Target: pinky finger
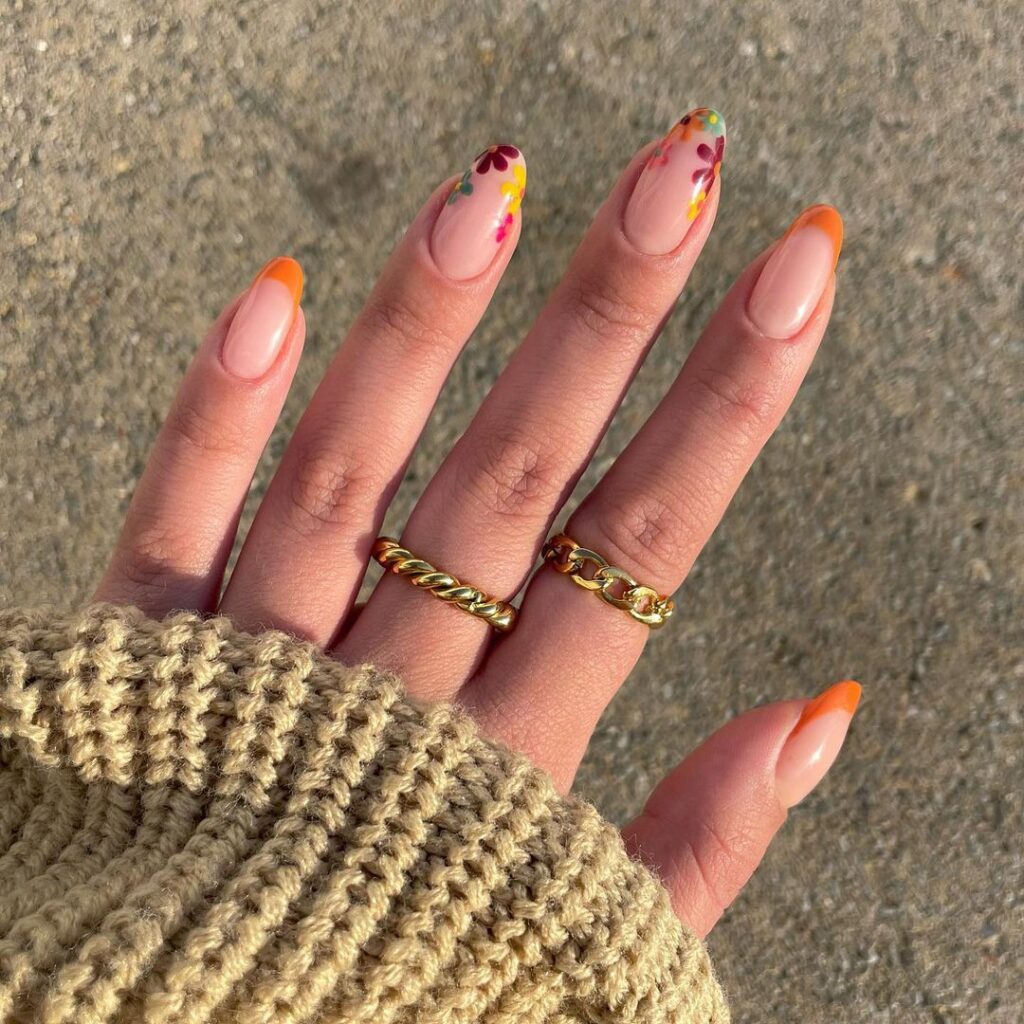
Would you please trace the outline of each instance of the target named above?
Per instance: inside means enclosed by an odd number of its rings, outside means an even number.
[[[623,830],[628,849],[663,879],[677,914],[700,936],[705,937],[757,867],[790,808],[799,802],[821,781],[840,751],[861,693],[859,684],[847,681],[834,685],[812,701],[779,703],[757,708],[734,719],[707,740],[658,785],[641,814]]]
[[[94,599],[135,605],[151,616],[160,617],[173,609],[210,610],[215,606],[242,507],[258,460],[275,424],[297,365],[306,328],[301,306],[302,273],[296,261],[283,257],[271,260],[256,276],[246,293],[224,311],[193,358],[157,438],[132,500],[123,529]]]

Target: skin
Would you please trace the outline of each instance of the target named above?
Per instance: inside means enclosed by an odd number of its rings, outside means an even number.
[[[544,567],[535,573],[538,553],[683,287],[712,228],[720,197],[720,179],[680,246],[665,255],[643,254],[623,234],[623,212],[652,146],[638,152],[599,211],[559,285],[462,437],[424,492],[402,535],[405,546],[496,595],[511,596],[527,585],[516,630],[497,641],[486,624],[426,596],[387,574],[358,615],[353,608],[382,520],[445,378],[490,300],[519,238],[519,217],[487,270],[467,282],[447,279],[431,256],[430,233],[456,178],[438,187],[409,228],[344,340],[287,447],[226,586],[224,576],[242,503],[297,366],[306,328],[300,308],[273,366],[257,381],[229,374],[220,355],[240,298],[223,311],[188,369],[140,481],[96,600],[134,604],[157,618],[176,608],[223,612],[244,629],[280,628],[309,639],[344,661],[369,661],[400,673],[412,697],[463,702],[488,734],[527,754],[567,791],[598,719],[639,658],[650,631]],[[565,531],[664,594],[680,586],[751,464],[789,406],[821,341],[833,303],[834,277],[794,337],[774,339],[758,330],[745,309],[769,249],[743,272],[711,320],[657,411],[569,520]],[[639,817],[623,831],[628,847],[660,873],[679,915],[704,936],[753,871],[787,813],[774,782],[778,755],[808,702],[793,701],[755,709],[729,722],[660,783]],[[597,663],[558,641],[563,634],[593,637],[603,652]],[[585,402],[565,383],[577,374],[585,377]],[[402,402],[387,402],[400,379]]]

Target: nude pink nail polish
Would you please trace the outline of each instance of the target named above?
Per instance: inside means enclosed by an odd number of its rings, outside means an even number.
[[[797,217],[766,263],[748,299],[747,310],[750,319],[767,336],[780,339],[792,337],[804,326],[817,305],[837,263],[843,240],[843,223],[838,211],[829,205],[818,205],[809,208]]]
[[[464,280],[477,276],[489,267],[502,242],[510,234],[526,191],[526,164],[520,151],[514,146],[503,144],[489,147],[477,156],[472,165],[455,184],[435,224],[431,238],[431,249],[435,262],[444,275],[454,280]]]
[[[266,264],[257,275],[238,308],[228,330],[221,351],[221,361],[230,374],[248,380],[259,379],[271,368],[294,321],[302,295],[303,275],[299,264],[292,258],[278,257]]]
[[[807,704],[800,718],[784,744],[776,765],[775,784],[776,793],[783,806],[788,808],[797,804],[817,786],[834,762],[841,748],[861,696],[861,686],[852,680],[836,684]]]
[[[709,108],[700,108],[685,115],[655,148],[637,182],[623,217],[623,231],[636,248],[649,255],[669,253],[680,244],[703,206],[720,171],[726,143],[725,122],[721,114]]]

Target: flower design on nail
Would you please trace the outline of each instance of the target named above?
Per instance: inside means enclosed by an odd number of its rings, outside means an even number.
[[[508,197],[508,203],[506,215],[499,224],[495,236],[496,243],[500,244],[508,235],[514,222],[515,216],[519,210],[526,191],[526,170],[520,163],[512,167],[513,180],[503,182],[500,189],[502,195]]]
[[[648,158],[646,167],[649,168],[656,166],[662,166],[666,164],[668,160],[668,154],[672,147],[672,143],[666,140],[659,143]]]
[[[725,129],[724,118],[716,111],[710,108],[703,108],[694,115],[699,118],[703,126],[704,130],[715,136],[723,136]]]
[[[503,144],[491,146],[478,155],[475,160],[477,174],[486,174],[492,167],[499,172],[507,170],[510,161],[519,157],[519,150],[512,146]]]
[[[692,221],[697,217],[705,201],[715,179],[719,173],[724,152],[725,138],[720,135],[716,140],[714,148],[705,143],[699,143],[696,153],[699,159],[705,162],[706,166],[698,168],[693,174],[692,179],[694,184],[698,189],[691,199],[688,209],[688,219]]]
[[[501,187],[501,193],[509,197],[508,213],[514,216],[518,211],[525,195],[526,185],[526,169],[520,164],[513,167],[513,181],[505,181]]]
[[[508,235],[514,220],[514,215],[508,213],[498,227],[495,238],[499,245]]]
[[[705,143],[701,143],[697,148],[697,156],[706,163],[707,167],[699,168],[693,173],[693,182],[702,186],[705,192],[709,190],[713,181],[719,173],[724,152],[725,138],[719,135],[715,142],[714,148]]]
[[[694,132],[703,131],[703,123],[697,112],[686,114],[677,124],[671,134],[676,136],[680,141],[684,142],[688,140]]]
[[[685,115],[679,121],[671,134],[676,136],[681,141],[686,141],[696,132],[705,132],[715,136],[724,136],[725,126],[724,118],[716,111],[710,108],[701,108]]]
[[[455,183],[447,200],[447,206],[455,203],[460,196],[473,194],[473,186],[470,180],[472,173],[472,169],[467,170],[459,181]]]

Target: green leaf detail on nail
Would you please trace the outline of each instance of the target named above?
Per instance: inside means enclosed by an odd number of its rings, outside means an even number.
[[[447,205],[453,204],[462,195],[470,195],[473,191],[473,186],[470,180],[472,173],[472,169],[465,172],[459,182],[455,183],[447,201]]]

